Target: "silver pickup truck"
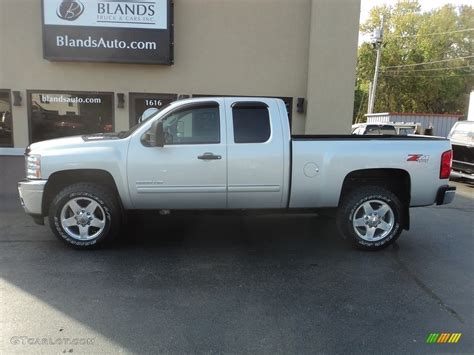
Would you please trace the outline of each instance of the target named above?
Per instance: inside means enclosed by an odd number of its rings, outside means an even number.
[[[189,99],[174,102],[126,132],[70,137],[34,143],[26,149],[26,179],[18,183],[20,199],[25,210],[39,223],[44,225],[44,217],[49,215],[49,224],[58,239],[78,248],[89,248],[110,242],[117,234],[129,210],[163,210],[204,209],[213,210],[268,209],[298,211],[316,210],[322,208],[336,208],[336,222],[342,235],[362,249],[380,249],[394,242],[403,229],[409,229],[409,207],[451,203],[456,188],[448,186],[452,156],[450,142],[443,138],[392,136],[291,136],[287,113],[283,100],[235,97]]]

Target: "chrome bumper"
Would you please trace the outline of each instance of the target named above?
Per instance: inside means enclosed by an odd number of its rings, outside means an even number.
[[[452,186],[443,186],[439,188],[436,200],[436,204],[439,205],[448,204],[452,202],[455,196],[456,187]]]
[[[465,178],[470,180],[474,180],[474,174],[470,174],[459,171],[452,170],[451,175],[449,176],[456,178]]]
[[[42,203],[43,193],[47,180],[23,180],[18,182],[18,189],[19,193],[20,201],[26,213],[32,215],[42,215]]]

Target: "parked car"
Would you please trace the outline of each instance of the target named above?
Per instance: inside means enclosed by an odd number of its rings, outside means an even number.
[[[452,128],[448,136],[451,142],[453,151],[453,169],[451,175],[452,177],[463,178],[474,180],[474,121],[459,121]]]
[[[396,129],[397,135],[407,135],[420,134],[422,129],[421,125],[417,123],[413,123],[395,122],[396,123],[392,123],[395,129]]]
[[[421,130],[421,126],[417,123],[393,122],[384,123],[361,123],[352,125],[352,134],[359,135],[409,135],[420,134]]]
[[[331,208],[337,209],[337,225],[341,234],[360,248],[376,250],[393,243],[404,229],[409,229],[409,207],[451,203],[456,188],[448,186],[452,153],[449,140],[442,138],[409,136],[291,135],[286,108],[283,100],[264,98],[227,97],[190,99],[173,102],[148,119],[126,132],[77,136],[34,143],[26,149],[26,179],[18,183],[20,199],[26,212],[34,217],[37,223],[44,224],[44,217],[48,216],[51,229],[59,239],[76,248],[88,248],[114,240],[129,210],[174,210],[205,209],[210,210],[269,209],[295,212]]]
[[[356,124],[352,126],[352,134],[355,135],[397,135],[397,131],[394,126],[395,125],[382,123],[378,124],[370,123],[364,123],[360,124]]]

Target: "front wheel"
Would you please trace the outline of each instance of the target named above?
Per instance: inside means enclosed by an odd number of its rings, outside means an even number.
[[[69,245],[79,249],[89,249],[94,247],[101,246],[115,238],[118,233],[120,222],[120,209],[118,204],[112,193],[100,185],[89,183],[78,183],[65,188],[58,193],[50,206],[49,217],[50,226],[55,235],[62,241]]]
[[[393,243],[399,236],[401,232],[402,205],[398,197],[390,191],[380,186],[366,186],[354,189],[343,201],[339,208],[337,218],[337,224],[340,231],[343,236],[348,239],[357,247],[361,249],[372,250],[377,250],[382,249]]]

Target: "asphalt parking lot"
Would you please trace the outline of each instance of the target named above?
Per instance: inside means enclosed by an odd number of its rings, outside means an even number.
[[[59,353],[305,353],[325,352],[338,353],[474,352],[474,240],[474,185],[456,182],[458,193],[454,203],[446,206],[412,209],[412,229],[404,233],[396,244],[381,252],[362,252],[353,249],[337,236],[333,220],[313,215],[215,215],[205,214],[161,216],[150,214],[139,216],[125,232],[126,237],[109,249],[83,252],[69,249],[54,237],[47,226],[37,226],[23,212],[16,198],[13,181],[23,174],[21,163],[1,172],[0,235],[0,353],[28,352]],[[457,344],[425,344],[428,333],[463,333]]]

